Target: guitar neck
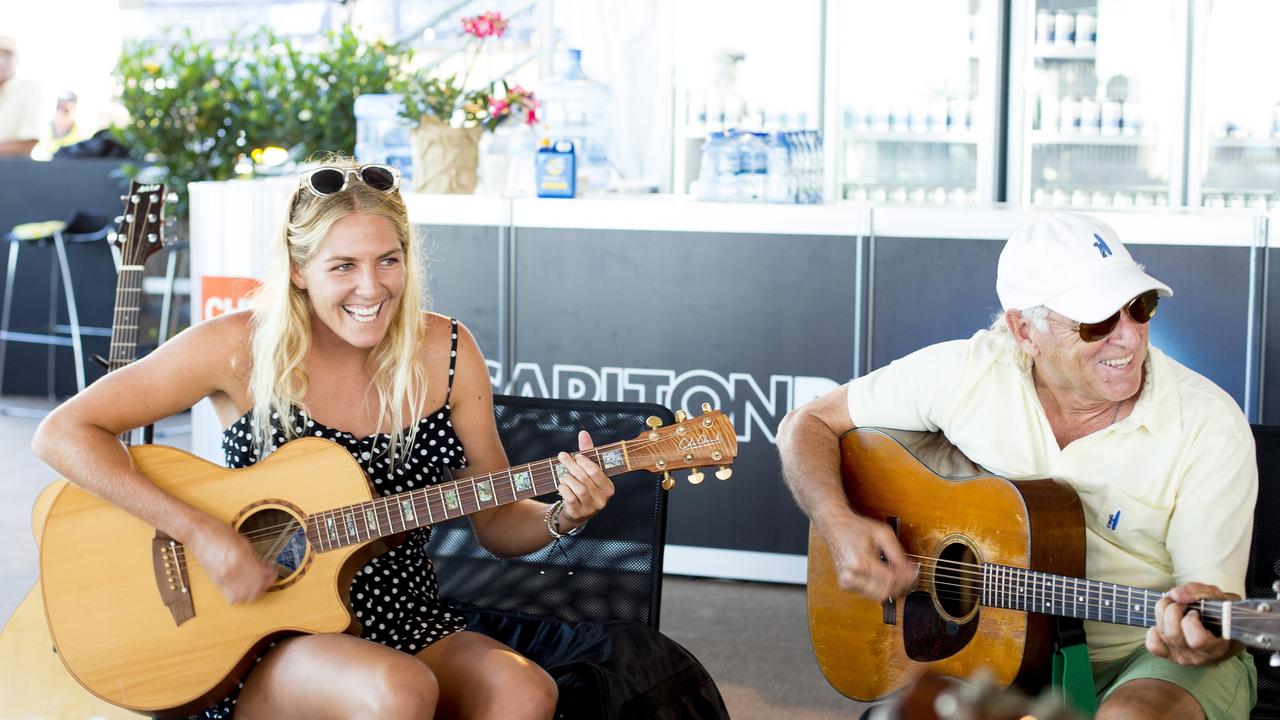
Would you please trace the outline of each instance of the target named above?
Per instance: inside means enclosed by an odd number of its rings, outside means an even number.
[[[984,563],[981,567],[982,575],[981,605],[1146,628],[1155,625],[1155,608],[1164,593],[1119,584],[1048,574],[1022,568]],[[1225,603],[1219,601],[1201,600],[1194,608],[1199,610],[1203,625],[1216,632],[1222,630]]]
[[[113,372],[131,363],[135,358],[137,346],[143,273],[143,266],[121,265],[118,276],[108,364],[108,372]]]
[[[485,475],[471,477],[320,512],[307,516],[305,534],[313,547],[322,552],[373,540],[552,492],[558,489],[561,479],[569,470],[557,460],[553,458],[508,468]],[[580,453],[596,463],[609,476],[631,470],[628,452],[628,442],[624,441],[594,448]]]

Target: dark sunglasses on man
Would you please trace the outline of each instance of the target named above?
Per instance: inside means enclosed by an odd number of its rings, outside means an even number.
[[[340,193],[348,188],[352,176],[359,178],[365,185],[374,190],[387,193],[397,190],[400,182],[399,170],[391,166],[382,164],[365,164],[352,168],[329,166],[323,166],[307,171],[300,176],[300,187],[306,188],[316,197],[324,198]]]
[[[1127,312],[1132,320],[1139,324],[1145,324],[1155,315],[1159,296],[1157,290],[1150,290],[1137,296],[1113,315],[1101,321],[1090,323],[1071,324],[1051,318],[1056,322],[1072,329],[1078,333],[1082,341],[1090,343],[1102,340],[1112,333],[1119,324],[1121,312]]]

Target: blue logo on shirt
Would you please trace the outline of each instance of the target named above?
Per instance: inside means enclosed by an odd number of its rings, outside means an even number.
[[[1100,235],[1095,233],[1094,236],[1096,241],[1093,245],[1098,249],[1102,257],[1105,258],[1113,254],[1110,248]]]
[[[1115,513],[1108,516],[1107,527],[1111,530],[1115,530],[1118,524],[1122,510],[1117,510]]]

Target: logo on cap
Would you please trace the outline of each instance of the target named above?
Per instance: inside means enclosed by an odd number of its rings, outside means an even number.
[[[1094,233],[1094,236],[1097,242],[1092,245],[1099,250],[1102,258],[1105,258],[1113,254],[1110,248],[1099,234]]]

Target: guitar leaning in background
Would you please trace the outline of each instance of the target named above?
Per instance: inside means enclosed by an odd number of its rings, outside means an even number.
[[[84,691],[65,670],[55,653],[36,587],[26,597],[4,627],[0,645],[0,717],[125,717],[133,715],[108,705]],[[174,201],[174,194],[167,193],[164,184],[133,182],[122,199],[123,207],[112,242],[119,246],[121,263],[118,271],[110,346],[105,363],[108,372],[117,370],[132,362],[136,355],[140,326],[143,277],[145,261],[167,243],[164,233],[166,204]],[[49,508],[66,483],[61,479],[43,490],[36,501],[32,516],[33,530],[38,541],[42,533]],[[122,433],[119,439],[127,445],[131,440],[131,433]]]
[[[777,434],[786,480],[812,522],[810,619],[834,684],[849,694],[874,696],[897,686],[908,667],[923,665],[961,674],[989,665],[1003,681],[1047,675],[1044,659],[1053,640],[1048,615],[1066,615],[1083,621],[1089,656],[1072,662],[1066,680],[1087,701],[1099,701],[1099,717],[1246,719],[1256,699],[1256,669],[1239,641],[1241,616],[1264,625],[1253,632],[1271,638],[1270,616],[1261,605],[1225,604],[1243,592],[1258,482],[1251,430],[1233,397],[1149,344],[1156,307],[1173,291],[1137,264],[1113,228],[1091,217],[1049,212],[1013,232],[999,255],[996,290],[1004,312],[971,337],[926,347],[847,384],[786,417]],[[968,470],[945,468],[946,453],[921,457],[912,472],[853,461],[839,438],[855,427],[940,432],[971,461]],[[905,320],[930,314],[932,300],[898,311]],[[1069,513],[1079,503],[1073,522],[1043,519],[1043,507]],[[1011,479],[953,482],[944,478],[995,475]],[[849,677],[860,672],[878,677],[863,684]],[[866,431],[854,433],[849,443],[870,442]],[[840,641],[822,640],[834,628]],[[1227,638],[1210,631],[1219,622]]]

